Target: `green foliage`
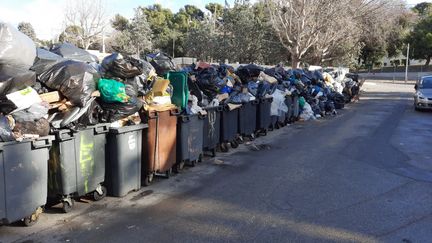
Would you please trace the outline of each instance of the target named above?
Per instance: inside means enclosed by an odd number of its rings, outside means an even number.
[[[414,8],[413,6],[412,10],[422,16],[430,14],[431,9],[432,5],[432,3],[428,2],[420,2],[422,3],[418,3]]]
[[[32,23],[24,22],[20,22],[18,25],[18,30],[25,34],[29,37],[34,41],[36,41],[37,40],[34,28],[33,27],[31,24]]]
[[[430,60],[432,57],[432,15],[423,18],[416,24],[408,37],[406,41],[411,44],[412,52],[411,56],[416,59],[426,59],[427,61],[426,65],[429,65]]]
[[[111,25],[115,30],[120,31],[124,31],[128,29],[129,27],[129,20],[123,16],[119,15],[121,14],[116,14],[112,20],[111,21]]]
[[[141,55],[145,52],[152,50],[152,44],[151,40],[152,36],[150,26],[144,13],[142,8],[136,8],[134,18],[129,21],[125,18],[117,14],[112,21],[111,20],[112,25],[117,31],[114,38],[113,48],[118,51],[124,53]]]
[[[74,25],[70,25],[72,26],[67,26],[64,31],[60,34],[59,38],[59,42],[67,42],[73,44],[78,47],[83,48],[85,48],[83,41],[80,37],[81,36],[83,31],[81,27]]]

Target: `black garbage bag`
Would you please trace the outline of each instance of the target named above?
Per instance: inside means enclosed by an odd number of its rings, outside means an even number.
[[[12,130],[9,124],[8,120],[5,116],[0,114],[0,142],[4,142],[13,141],[15,140]]]
[[[85,50],[77,47],[72,44],[68,43],[60,43],[62,44],[58,44],[51,46],[50,51],[67,59],[78,61],[87,62],[98,62],[98,58],[94,55],[91,54]]]
[[[38,94],[42,94],[46,93],[51,92],[51,89],[50,89],[43,84],[37,81],[36,82],[33,86],[31,86]]]
[[[54,65],[65,60],[64,58],[54,53],[42,48],[37,48],[37,53],[36,58],[33,65],[30,69],[36,72],[38,75],[44,72],[50,68]]]
[[[139,111],[143,105],[141,101],[138,99],[131,99],[130,102],[126,103],[109,103],[99,102],[103,110],[100,120],[102,122],[106,122],[111,123],[127,117]]]
[[[32,71],[28,70],[24,70],[7,65],[0,65],[0,96],[4,97],[5,95],[25,88],[28,86],[32,86],[36,84],[36,73]]]
[[[49,69],[38,76],[38,79],[48,87],[52,89],[60,91],[72,104],[81,107],[83,107],[90,98],[92,93],[96,90],[96,84],[100,78],[98,72],[90,65],[80,61],[66,60],[68,61],[61,62],[53,66]]]
[[[36,103],[24,110],[19,111],[12,114],[13,118],[18,122],[31,121],[35,121],[40,119],[43,118],[48,115],[49,108],[49,104],[41,102],[42,103]]]
[[[6,65],[23,70],[28,70],[33,64],[36,54],[36,47],[34,42],[27,36],[18,30],[10,24],[0,22],[0,65]]]
[[[208,67],[210,68],[203,69],[196,74],[197,84],[200,90],[208,97],[212,100],[217,96],[218,92],[225,84],[225,82],[217,75],[219,75],[217,69],[214,67]]]
[[[113,53],[103,59],[102,64],[103,69],[105,73],[104,72],[104,77],[111,78],[115,78],[115,77],[123,79],[133,78],[136,76],[143,74],[142,68],[140,68],[139,60],[128,58],[129,57],[124,58],[118,53]]]
[[[160,52],[161,53],[147,55],[147,61],[149,61],[151,65],[155,68],[156,72],[159,76],[163,76],[170,71],[174,71],[175,69],[175,65],[171,57],[167,54]]]
[[[102,108],[96,100],[92,100],[90,105],[86,112],[78,119],[76,123],[80,126],[86,127],[87,126],[94,125],[98,124],[100,120],[102,120],[103,111]]]
[[[16,105],[11,101],[9,100],[5,97],[0,97],[0,113],[6,115],[15,110],[16,109],[17,109]]]
[[[336,109],[343,109],[345,104],[345,99],[344,95],[341,94],[337,92],[333,92],[329,94],[328,93],[327,99],[328,97],[328,100],[333,102]]]
[[[345,77],[351,79],[355,82],[358,82],[359,80],[359,75],[357,74],[352,73],[349,73],[345,74]]]
[[[240,78],[243,83],[246,83],[256,78],[260,75],[261,71],[263,71],[265,70],[261,67],[254,64],[247,64],[249,65],[241,66],[237,69],[236,74]]]
[[[191,95],[192,95],[196,96],[198,100],[198,104],[200,104],[201,103],[203,98],[201,90],[199,88],[198,84],[189,77],[188,78],[188,87]]]
[[[125,83],[134,82],[136,85],[138,96],[143,96],[150,91],[150,90],[152,86],[152,82],[147,80],[147,79],[144,75],[140,75],[133,78],[127,79]]]

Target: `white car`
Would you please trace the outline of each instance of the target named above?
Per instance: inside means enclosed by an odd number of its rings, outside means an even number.
[[[424,110],[428,109],[432,110],[432,75],[430,76],[424,76],[418,80],[416,84],[415,85],[415,89],[416,91],[414,97],[414,106],[415,110]]]

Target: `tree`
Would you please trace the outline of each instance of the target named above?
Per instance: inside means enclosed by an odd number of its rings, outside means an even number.
[[[413,11],[422,16],[429,14],[431,10],[432,4],[432,3],[428,2],[420,2],[422,3],[418,3],[415,7],[412,8]]]
[[[222,5],[217,3],[209,3],[205,5],[205,7],[215,18],[215,19],[219,18],[222,14],[224,9]]]
[[[338,46],[348,46],[356,41],[364,31],[361,31],[363,26],[361,21],[370,18],[370,16],[377,15],[386,10],[390,4],[397,0],[390,0],[385,1],[375,0],[282,0],[265,0],[270,13],[271,21],[273,27],[282,44],[290,54],[293,69],[298,67],[300,62],[311,52],[319,52],[312,55],[317,57],[323,61],[338,49]]]
[[[117,13],[111,21],[111,25],[115,30],[119,31],[123,31],[128,29],[129,27],[129,20],[123,16]]]
[[[31,24],[32,23],[24,22],[20,22],[18,25],[18,30],[25,34],[29,37],[34,41],[38,41],[37,40],[34,28],[33,27]]]
[[[432,15],[428,15],[430,16],[425,17],[418,22],[408,36],[406,41],[411,44],[412,52],[412,57],[416,59],[426,59],[426,66],[429,66],[432,56]]]
[[[106,26],[105,8],[101,0],[94,0],[90,1],[84,0],[76,0],[72,1],[69,1],[65,10],[65,21],[65,26],[78,26],[80,31],[76,33],[79,40],[83,48],[88,49],[90,45],[96,41],[100,38]]]
[[[67,26],[64,31],[60,34],[59,39],[60,42],[67,42],[72,44],[76,46],[81,48],[85,48],[84,44],[81,37],[82,35],[82,31],[81,27],[74,25],[70,25],[72,26]]]
[[[152,46],[152,41],[151,43],[152,36],[150,26],[144,13],[142,8],[136,8],[135,11],[134,18],[130,21],[122,16],[117,14],[111,21],[113,28],[117,30],[114,35],[110,44],[115,49],[120,52],[128,54],[136,54],[139,56],[141,56],[143,52],[151,50]]]

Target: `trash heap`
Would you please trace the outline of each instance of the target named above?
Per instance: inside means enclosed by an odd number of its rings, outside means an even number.
[[[189,74],[189,80],[188,84],[190,89],[192,105],[193,108],[188,112],[195,113],[202,108],[210,107],[227,104],[232,108],[236,108],[243,103],[258,99],[269,97],[273,98],[271,109],[271,116],[281,116],[288,111],[288,107],[285,101],[286,96],[297,96],[299,99],[297,101],[300,107],[300,120],[309,120],[337,114],[336,109],[342,109],[346,103],[349,103],[359,93],[360,87],[360,83],[358,79],[358,75],[348,73],[346,76],[337,78],[337,73],[332,73],[317,71],[311,71],[300,69],[288,70],[279,65],[273,68],[265,68],[252,64],[240,66],[236,69],[231,66],[223,64],[217,65],[200,62],[184,68],[181,70]]]
[[[151,59],[152,64],[141,59],[114,53],[106,57],[99,63],[98,58],[84,50],[67,43],[54,45],[50,48],[37,48],[32,40],[8,24],[1,23],[0,50],[0,141],[18,141],[28,138],[35,138],[48,135],[52,130],[67,128],[76,130],[100,123],[110,123],[114,127],[120,127],[141,122],[138,112],[142,107],[171,105],[170,97],[172,92],[172,88],[167,80],[157,77],[156,69],[152,65],[157,66],[160,76],[169,70],[173,70],[175,66],[167,67],[161,66],[160,55],[154,55]]]

